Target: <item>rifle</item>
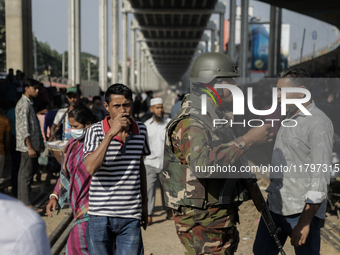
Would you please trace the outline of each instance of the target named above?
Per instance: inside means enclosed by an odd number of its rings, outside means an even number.
[[[255,179],[244,179],[244,185],[246,189],[247,189],[252,200],[256,208],[261,214],[264,221],[272,238],[273,238],[276,245],[279,250],[281,255],[286,255],[280,242],[277,235],[277,234],[280,230],[281,229],[276,227],[274,222],[269,211],[267,203],[266,203],[262,194],[257,184],[257,180]]]

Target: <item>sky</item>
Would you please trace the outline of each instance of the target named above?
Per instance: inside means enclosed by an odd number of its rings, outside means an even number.
[[[68,50],[68,0],[32,0],[32,10],[33,32],[39,41],[46,42],[54,49],[60,53]],[[282,23],[290,24],[290,55],[294,59],[299,56],[302,43],[302,38],[304,27],[306,31],[303,55],[313,53],[313,45],[315,42],[318,49],[326,46],[336,40],[336,33],[331,25],[303,15],[292,12],[287,10],[283,10],[282,15]],[[99,0],[81,0],[81,51],[89,53],[98,56],[99,50],[99,33],[98,29],[99,23],[98,19],[99,15],[99,9],[98,11]],[[270,9],[270,5],[254,0],[250,0],[250,5],[254,7],[254,17],[261,17],[261,21],[269,21]],[[109,41],[108,45],[109,65],[111,62],[111,1],[108,1],[108,19]],[[225,18],[229,19],[229,1],[226,1],[226,13]],[[318,33],[318,41],[312,40],[312,34],[314,30]],[[213,14],[210,19],[218,21],[218,14]],[[293,51],[293,43],[297,43],[297,49]],[[129,14],[129,25],[133,15]],[[238,6],[242,0],[238,0]],[[121,49],[120,51],[120,60],[121,58]]]

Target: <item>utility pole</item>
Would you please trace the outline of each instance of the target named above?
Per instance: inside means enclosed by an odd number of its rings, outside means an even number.
[[[65,52],[63,52],[62,55],[62,78],[66,77],[65,76]]]
[[[302,43],[300,55],[300,64],[302,61],[302,57],[304,44],[305,36],[306,28],[304,28],[303,36],[302,41]]]
[[[38,39],[34,38],[34,71],[35,77],[36,79],[38,75],[37,64],[37,40]]]
[[[88,65],[87,69],[88,77],[88,81],[92,80],[91,79],[91,63],[89,59],[88,60]]]

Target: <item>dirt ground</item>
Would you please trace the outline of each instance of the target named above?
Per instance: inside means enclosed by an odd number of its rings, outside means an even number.
[[[153,219],[154,223],[148,227],[146,231],[142,230],[143,240],[146,255],[183,255],[184,253],[180,242],[176,234],[175,228],[173,220],[166,220],[166,214],[161,205],[161,193],[159,187],[156,191],[156,204],[154,217]],[[236,255],[248,255],[252,254],[252,248],[256,233],[260,216],[253,204],[251,200],[242,204],[239,209],[240,221],[240,225],[237,226],[240,233],[240,242]],[[63,208],[59,214],[53,212],[53,218],[48,218],[46,214],[41,216],[46,225],[47,236],[49,236],[58,225],[70,212],[70,208]],[[340,254],[340,251],[336,250],[328,243],[321,239],[321,255],[333,255]],[[43,182],[36,183],[36,179],[32,186],[32,200],[40,193],[43,185]],[[287,255],[294,255],[294,250],[288,239],[284,248]],[[340,227],[340,219],[337,219],[336,216],[328,216],[328,220]],[[259,184],[262,190],[264,191],[266,183],[260,180],[259,179]],[[53,188],[57,180],[51,180],[52,186]],[[45,178],[44,174],[42,176],[42,182]],[[6,191],[10,194],[10,189]]]
[[[145,255],[183,255],[184,253],[182,247],[175,230],[174,222],[171,220],[166,220],[166,213],[162,209],[161,204],[160,189],[157,189],[156,194],[156,203],[154,223],[148,227],[146,231],[142,231],[144,245],[145,251]],[[240,225],[237,226],[240,233],[240,242],[238,247],[238,251],[234,255],[248,255],[252,254],[252,248],[256,233],[260,217],[260,213],[256,209],[251,200],[242,204],[239,209],[240,221]],[[332,246],[323,240],[321,240],[321,255],[333,255],[340,254],[340,251],[335,250]],[[294,255],[294,249],[290,244],[290,240],[288,239],[284,248],[287,255]],[[331,220],[339,226],[340,226],[340,219],[338,220],[334,217],[327,217]],[[265,183],[260,181],[259,182],[260,186],[263,191],[265,188]]]

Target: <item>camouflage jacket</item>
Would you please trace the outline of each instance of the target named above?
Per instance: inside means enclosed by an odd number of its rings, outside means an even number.
[[[202,116],[198,96],[194,94],[187,94],[182,102],[182,108],[172,120],[168,123],[165,141],[164,163],[162,180],[163,180],[164,195],[166,204],[169,208],[177,209],[181,206],[187,206],[205,209],[211,205],[218,206],[228,204],[236,206],[248,199],[247,193],[241,184],[235,179],[231,180],[221,179],[211,179],[219,177],[211,173],[198,173],[194,171],[194,166],[223,165],[244,165],[248,163],[243,153],[248,149],[242,137],[236,138],[232,132],[231,128],[224,126],[223,129],[213,128],[212,120],[218,118],[215,107],[208,101],[207,115]]]

